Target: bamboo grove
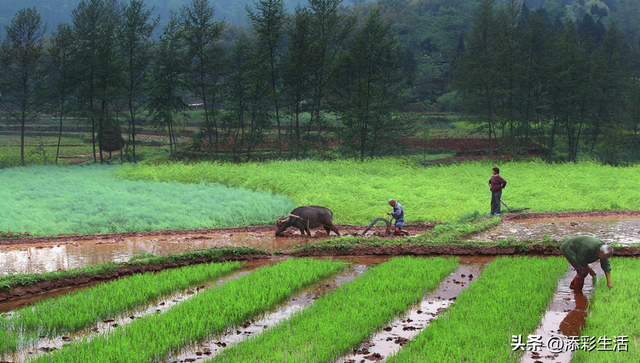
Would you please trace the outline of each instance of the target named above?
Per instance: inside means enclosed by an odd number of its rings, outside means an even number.
[[[82,0],[71,12],[71,22],[48,30],[36,8],[25,8],[14,14],[4,36],[0,57],[0,101],[3,120],[21,125],[21,162],[24,166],[24,122],[45,114],[59,119],[61,133],[64,125],[80,119],[91,127],[94,162],[103,161],[103,153],[123,149],[128,160],[136,162],[136,137],[142,123],[166,131],[171,153],[177,153],[178,125],[185,122],[185,108],[199,107],[198,127],[189,148],[195,155],[246,161],[267,149],[274,158],[332,157],[333,147],[339,145],[340,155],[362,159],[391,154],[409,146],[403,140],[425,126],[419,117],[400,112],[402,106],[419,103],[423,109],[464,112],[488,136],[497,152],[530,153],[550,159],[574,161],[582,157],[598,157],[609,164],[638,159],[638,126],[640,122],[640,51],[637,21],[640,10],[627,0],[581,3],[557,1],[531,11],[523,0],[462,2],[451,0],[400,2],[381,1],[345,6],[337,0],[309,0],[308,4],[286,12],[283,0],[256,0],[247,10],[248,27],[238,26],[216,18],[216,10],[209,0],[193,0],[169,16],[155,17],[143,0]]]

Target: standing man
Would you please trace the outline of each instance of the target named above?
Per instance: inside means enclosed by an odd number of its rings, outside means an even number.
[[[397,203],[394,199],[390,199],[388,203],[394,208],[394,212],[387,212],[387,214],[392,216],[395,220],[395,230],[394,234],[397,235],[403,234],[402,235],[408,234],[402,230],[404,223],[404,212],[403,208],[400,203]]]
[[[492,194],[491,203],[491,211],[489,217],[494,215],[499,216],[501,208],[501,197],[502,191],[506,186],[507,182],[499,174],[499,168],[494,166],[493,171],[493,175],[489,181],[490,190]]]
[[[610,281],[610,272],[611,270],[609,258],[613,254],[613,250],[611,246],[607,245],[597,238],[589,236],[577,236],[565,240],[561,246],[561,250],[564,256],[575,269],[577,274],[571,283],[570,288],[576,291],[582,291],[585,277],[589,274],[595,277],[596,273],[588,264],[595,262],[599,259],[601,266],[605,273],[608,288],[612,288]]]

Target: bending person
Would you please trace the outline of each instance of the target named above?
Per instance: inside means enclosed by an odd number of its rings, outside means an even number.
[[[607,245],[597,238],[589,236],[578,236],[566,239],[562,244],[561,249],[562,253],[569,262],[576,270],[576,275],[570,284],[570,288],[576,291],[582,291],[585,277],[589,274],[595,276],[595,272],[588,264],[595,262],[599,259],[602,268],[605,273],[608,288],[612,288],[610,281],[610,272],[611,270],[609,258],[613,254],[613,250],[611,246]]]

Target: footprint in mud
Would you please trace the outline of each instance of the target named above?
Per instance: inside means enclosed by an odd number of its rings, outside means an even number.
[[[373,361],[379,361],[383,359],[385,357],[378,353],[373,353],[373,354],[365,356],[364,357],[365,359]]]

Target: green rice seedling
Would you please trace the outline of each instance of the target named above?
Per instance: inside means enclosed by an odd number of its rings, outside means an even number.
[[[584,329],[580,333],[580,344],[574,352],[573,362],[583,363],[618,362],[640,362],[640,260],[636,258],[612,258],[612,283],[613,288],[609,289],[604,278],[599,280],[590,302],[589,311]]]
[[[213,361],[222,362],[328,362],[360,345],[361,341],[380,329],[398,314],[406,310],[411,304],[419,301],[426,292],[437,287],[441,279],[447,276],[458,265],[458,258],[424,258],[398,257],[372,268],[357,279],[320,298],[309,308],[293,315],[290,319],[260,335],[225,351]]]
[[[261,163],[229,164],[215,163],[147,165],[125,167],[116,172],[121,178],[198,183],[204,181],[285,195],[293,199],[297,205],[322,205],[334,211],[334,222],[366,225],[376,217],[385,217],[390,208],[387,204],[388,198],[394,198],[404,206],[406,222],[453,220],[466,213],[476,210],[488,214],[490,207],[490,194],[488,183],[492,167],[499,166],[503,177],[509,182],[501,198],[510,207],[531,207],[530,212],[592,211],[640,209],[640,191],[636,184],[640,177],[640,166],[621,168],[600,165],[594,162],[550,164],[541,161],[521,162],[471,162],[453,165],[424,168],[406,159],[378,159],[361,163],[352,160],[330,161],[284,161]],[[604,184],[609,187],[605,190],[600,186]]]
[[[0,175],[0,199],[3,203],[0,212],[0,231],[27,232],[35,236],[81,233],[86,234],[169,229],[192,229],[263,224],[271,224],[280,216],[288,214],[293,207],[292,201],[283,196],[207,183],[185,185],[177,182],[149,182],[118,179],[112,175],[118,167],[96,166],[86,167],[70,167],[38,166],[4,169]]]
[[[397,354],[390,357],[388,362],[436,362],[441,363],[452,362],[517,362],[520,357],[520,351],[513,351],[511,344],[513,335],[527,335],[534,331],[555,291],[559,278],[565,274],[567,266],[566,260],[562,258],[513,257],[499,257],[485,268],[480,278],[459,295],[451,307],[434,321],[420,334],[401,349]]]
[[[98,321],[109,318],[129,309],[146,303],[163,295],[215,278],[244,266],[245,263],[235,262],[226,262],[191,266],[154,273],[139,274],[47,300],[40,301],[33,305],[13,312],[9,318],[0,320],[0,326],[6,335],[7,342],[0,346],[0,355],[16,350],[19,346],[27,343],[30,339],[18,339],[21,334],[37,333],[39,335],[53,336],[76,331],[89,326]]]
[[[338,261],[306,259],[290,259],[272,266],[262,268],[250,274],[203,292],[161,314],[147,316],[139,319],[110,333],[98,335],[89,341],[85,340],[70,344],[50,355],[42,356],[32,361],[36,362],[145,362],[161,360],[169,354],[178,351],[183,347],[224,331],[231,326],[236,326],[290,297],[292,293],[321,279],[332,275],[345,268],[345,263]]]

